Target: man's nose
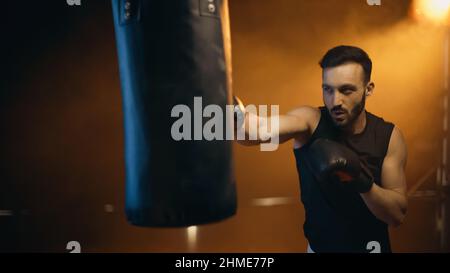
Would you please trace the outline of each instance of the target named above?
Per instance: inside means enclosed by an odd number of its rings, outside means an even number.
[[[338,90],[334,90],[333,95],[333,106],[338,106],[342,105],[343,101],[343,99],[342,95]]]

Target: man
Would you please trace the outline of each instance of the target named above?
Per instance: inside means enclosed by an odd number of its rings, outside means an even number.
[[[404,170],[407,154],[405,141],[399,129],[392,124],[365,110],[366,98],[373,94],[375,85],[371,80],[372,63],[366,52],[359,48],[351,46],[339,46],[329,50],[319,63],[322,68],[322,85],[324,106],[317,108],[306,106],[299,107],[284,115],[279,115],[279,131],[272,130],[270,134],[278,134],[281,143],[294,138],[294,149],[301,186],[301,197],[305,210],[304,232],[309,243],[307,252],[367,252],[372,251],[391,252],[387,226],[398,226],[403,222],[407,208],[406,186]],[[246,145],[253,145],[268,141],[259,136],[256,141],[244,140],[239,143]],[[243,112],[245,116],[244,123],[241,128],[248,135],[248,123],[252,114]]]

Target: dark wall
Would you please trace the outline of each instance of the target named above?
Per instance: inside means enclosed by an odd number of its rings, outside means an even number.
[[[199,227],[194,240],[186,229],[147,229],[130,226],[124,218],[124,193],[123,127],[119,78],[110,1],[82,1],[82,6],[69,6],[63,1],[5,1],[3,10],[8,10],[1,19],[4,34],[1,45],[0,110],[0,211],[7,215],[0,216],[0,250],[5,251],[51,251],[64,252],[67,242],[74,240],[81,243],[83,251],[144,251],[148,252],[201,251],[245,251],[302,252],[307,248],[302,229],[304,214],[299,198],[298,180],[292,150],[292,143],[287,143],[275,152],[262,152],[256,147],[235,146],[239,204],[237,215],[223,222]],[[397,124],[404,132],[409,149],[407,176],[410,187],[438,164],[440,158],[442,78],[442,30],[429,26],[422,26],[408,19],[409,1],[383,0],[382,7],[368,7],[364,1],[230,0],[234,90],[248,104],[279,104],[281,113],[301,104],[321,105],[320,72],[317,62],[327,49],[338,44],[356,44],[366,49],[374,61],[374,78],[378,88],[368,103],[368,109]],[[431,199],[411,199],[408,217],[404,225],[391,231],[394,251],[439,251],[439,237],[435,223],[438,201]],[[254,199],[263,197],[287,197],[285,205],[267,207],[255,205]],[[425,188],[434,189],[433,175]]]

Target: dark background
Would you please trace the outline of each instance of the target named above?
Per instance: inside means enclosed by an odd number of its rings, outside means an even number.
[[[299,200],[298,180],[291,143],[284,144],[276,152],[260,152],[258,147],[235,146],[239,205],[237,215],[225,221],[198,227],[193,233],[184,228],[171,229],[139,228],[130,225],[125,221],[124,198],[123,127],[120,86],[110,1],[82,0],[81,6],[68,6],[66,1],[9,1],[3,2],[0,79],[0,251],[66,252],[67,241],[79,241],[84,252],[304,252],[307,242],[303,235],[304,210]],[[410,18],[410,0],[383,0],[381,7],[371,7],[361,0],[340,1],[336,0],[230,0],[234,92],[249,104],[279,104],[281,113],[299,105],[321,105],[320,79],[321,71],[317,63],[327,49],[339,44],[351,44],[360,46],[369,52],[374,62],[373,78],[377,86],[374,96],[368,100],[368,110],[396,124],[404,133],[409,149],[407,177],[410,190],[419,181],[424,181],[418,194],[411,192],[408,217],[402,226],[391,230],[393,249],[399,252],[427,252],[448,251],[448,238],[441,239],[437,218],[442,212],[436,193],[436,171],[441,161],[444,82],[443,44],[445,28],[419,23]],[[261,199],[282,196],[282,202],[269,206],[261,205]]]

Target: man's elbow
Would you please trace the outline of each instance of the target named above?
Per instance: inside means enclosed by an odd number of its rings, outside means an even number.
[[[404,223],[406,217],[406,213],[407,211],[406,207],[404,208],[402,208],[400,212],[395,215],[391,217],[390,218],[387,222],[388,225],[392,227],[398,227]]]

